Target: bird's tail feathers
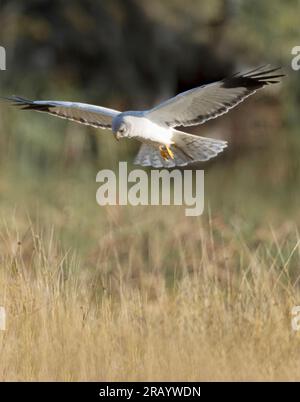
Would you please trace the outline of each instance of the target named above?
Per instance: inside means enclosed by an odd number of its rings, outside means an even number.
[[[161,155],[158,147],[150,144],[142,144],[136,157],[134,163],[143,166],[152,166],[156,168],[171,168],[177,166],[185,166],[191,163],[203,161],[206,161],[214,157],[224,150],[228,146],[226,141],[202,137],[177,131],[175,131],[173,137],[174,144],[170,146],[171,151],[173,152],[174,158],[164,159]]]

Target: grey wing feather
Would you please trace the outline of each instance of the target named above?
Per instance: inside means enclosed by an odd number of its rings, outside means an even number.
[[[11,101],[17,106],[24,110],[35,110],[40,112],[44,112],[63,118],[75,121],[79,123],[99,128],[111,128],[112,119],[121,112],[115,110],[93,105],[82,103],[59,101],[34,101],[15,96],[10,97],[5,100]]]
[[[160,124],[171,127],[182,126],[190,126],[204,123],[206,121],[218,117],[237,105],[250,95],[255,93],[257,89],[261,88],[266,85],[279,82],[278,79],[284,75],[275,73],[279,68],[266,69],[266,67],[262,67],[243,74],[237,74],[233,76],[211,84],[201,86],[182,93],[162,103],[145,113],[148,118]]]

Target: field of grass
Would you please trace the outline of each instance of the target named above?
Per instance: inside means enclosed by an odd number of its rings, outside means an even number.
[[[300,303],[299,268],[300,264],[297,201],[300,191],[292,184],[288,189],[286,182],[274,179],[274,168],[277,177],[293,176],[290,169],[286,174],[279,162],[275,166],[272,159],[262,153],[250,159],[242,159],[232,163],[220,162],[206,172],[205,214],[197,218],[185,217],[184,207],[99,207],[94,200],[97,188],[95,166],[78,167],[49,167],[49,171],[40,173],[24,169],[22,163],[2,163],[0,186],[1,193],[0,250],[0,305],[5,306],[7,314],[7,331],[0,331],[0,380],[249,380],[300,379],[300,365],[298,356],[300,333],[291,330],[291,308]]]

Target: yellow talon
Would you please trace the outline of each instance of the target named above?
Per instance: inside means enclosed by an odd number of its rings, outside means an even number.
[[[161,146],[159,147],[160,153],[161,155],[164,160],[174,159],[174,154],[170,148],[171,147],[165,146]]]
[[[164,148],[164,146],[160,146],[159,148],[160,152],[161,155],[164,160],[168,160],[168,153]]]
[[[166,149],[171,159],[174,159],[174,154],[170,148],[171,147],[166,146]]]

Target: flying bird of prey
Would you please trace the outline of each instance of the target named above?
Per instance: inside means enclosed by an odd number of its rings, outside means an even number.
[[[255,92],[266,85],[276,83],[283,74],[278,74],[279,68],[260,67],[243,74],[238,73],[225,79],[207,85],[203,85],[179,94],[163,102],[151,109],[142,111],[130,111],[120,112],[116,110],[88,104],[75,102],[30,100],[15,96],[7,98],[22,109],[44,112],[60,117],[98,128],[111,129],[117,139],[127,138],[139,140],[142,144],[134,162],[143,166],[152,166],[156,168],[165,167],[184,166],[194,162],[207,161],[223,151],[227,145],[226,141],[198,136],[175,130],[179,126],[191,126],[201,124],[224,114]]]

